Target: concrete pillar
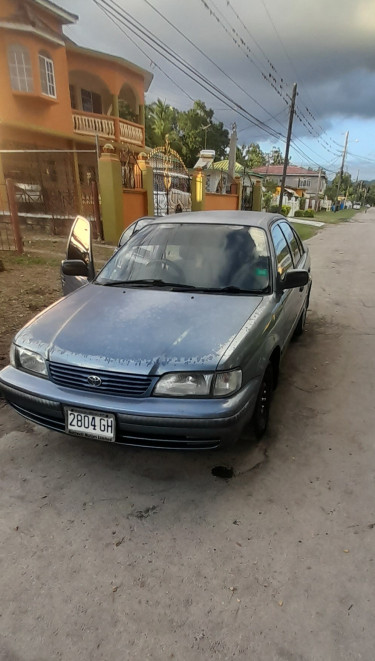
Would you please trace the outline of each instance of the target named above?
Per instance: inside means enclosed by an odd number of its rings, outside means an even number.
[[[256,181],[253,185],[253,193],[252,210],[255,211],[261,211],[262,209],[262,190],[261,183],[260,181]]]
[[[115,94],[113,94],[112,97],[112,115],[116,117],[119,117],[119,103],[118,96]]]
[[[205,209],[206,180],[205,175],[201,169],[194,170],[193,176],[191,182],[191,207],[192,211],[201,211]]]
[[[103,149],[103,152],[99,160],[99,182],[101,198],[101,203],[102,219],[104,239],[111,243],[117,244],[124,225],[123,216],[123,198],[122,185],[121,164],[117,154],[111,144],[106,144]]]
[[[145,108],[143,104],[139,104],[139,111],[138,115],[139,119],[139,124],[145,126]]]

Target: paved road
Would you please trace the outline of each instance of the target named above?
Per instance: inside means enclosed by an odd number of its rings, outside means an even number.
[[[326,228],[309,242],[314,262],[314,285],[306,335],[289,349],[274,402],[271,430],[264,444],[257,448],[241,448],[230,454],[211,453],[197,456],[134,451],[62,436],[26,423],[6,407],[1,408],[0,441],[1,498],[0,505],[0,657],[2,661],[101,660],[154,660],[241,659],[255,661],[324,661],[374,658],[375,566],[374,430],[375,280],[375,211],[356,215],[356,221]],[[234,465],[235,477],[226,481],[210,475],[213,466],[224,463]]]

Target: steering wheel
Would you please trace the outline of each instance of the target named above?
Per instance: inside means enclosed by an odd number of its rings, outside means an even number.
[[[184,274],[182,268],[174,262],[165,258],[158,259],[152,260],[146,265],[146,268],[161,264],[161,265],[165,265],[167,271],[172,270],[180,281],[181,281],[181,285],[184,281]]]

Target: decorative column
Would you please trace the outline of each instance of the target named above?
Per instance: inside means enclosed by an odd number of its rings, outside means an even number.
[[[201,211],[205,209],[206,180],[205,174],[203,173],[202,169],[198,168],[194,171],[191,183],[191,207],[192,211]]]
[[[111,243],[117,244],[119,238],[124,226],[123,215],[123,198],[122,185],[121,164],[113,146],[108,143],[104,146],[99,162],[98,168],[99,172],[99,182],[101,198],[101,203],[102,219],[104,239]]]

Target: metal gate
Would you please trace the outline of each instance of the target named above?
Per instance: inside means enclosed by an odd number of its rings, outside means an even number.
[[[191,178],[188,171],[178,153],[171,148],[167,137],[165,147],[158,147],[151,151],[149,155],[149,162],[153,170],[154,212],[156,216],[162,216],[185,211],[191,211]]]
[[[74,163],[74,154],[69,150],[54,150],[32,149],[28,146],[23,149],[12,149],[12,145],[7,145],[8,149],[2,151],[2,159],[5,178],[10,179],[14,182],[15,197],[19,216],[22,224],[47,228],[53,233],[64,231],[81,209],[84,214],[92,220],[95,220],[95,202],[91,183],[96,177],[96,152],[91,150],[84,150],[86,161],[79,163],[76,173]],[[76,177],[78,175],[80,182],[81,201],[77,196],[78,192]],[[90,155],[85,155],[90,151]]]

